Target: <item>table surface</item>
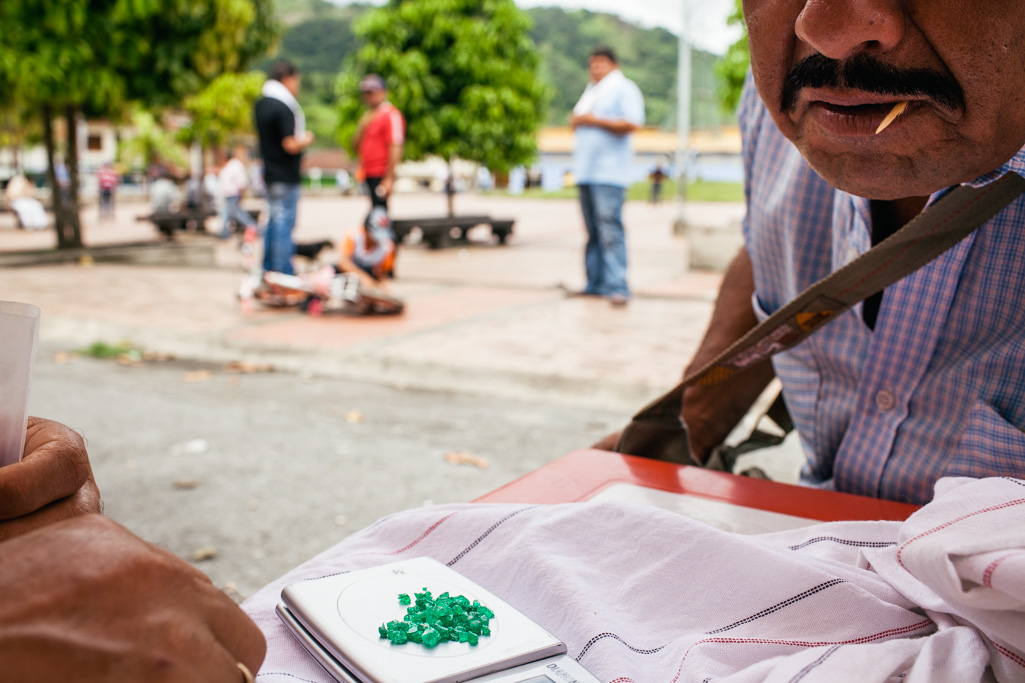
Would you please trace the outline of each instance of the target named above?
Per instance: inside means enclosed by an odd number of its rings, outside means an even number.
[[[915,505],[757,479],[594,449],[585,449],[572,452],[474,501],[484,503],[564,503],[591,500],[603,492],[628,488],[675,494],[681,497],[703,499],[815,521],[887,520],[902,521],[919,508]],[[663,507],[666,496],[654,492],[649,498],[651,503]]]

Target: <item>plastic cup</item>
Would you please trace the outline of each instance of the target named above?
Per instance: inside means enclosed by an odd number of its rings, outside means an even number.
[[[31,374],[34,363],[38,336],[40,308],[29,304],[0,301],[0,392],[0,467],[21,461],[24,450],[28,404],[31,382]]]

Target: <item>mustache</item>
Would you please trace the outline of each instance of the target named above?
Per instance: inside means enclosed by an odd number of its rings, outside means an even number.
[[[937,71],[921,68],[901,69],[879,61],[864,52],[849,59],[842,61],[816,54],[801,60],[789,73],[782,88],[780,110],[782,114],[795,110],[800,90],[805,87],[818,88],[849,88],[882,95],[915,98],[927,97],[948,110],[965,110],[964,91],[952,77]]]

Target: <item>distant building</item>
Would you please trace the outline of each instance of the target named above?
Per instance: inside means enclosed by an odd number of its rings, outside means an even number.
[[[109,122],[104,120],[90,120],[80,119],[78,123],[78,147],[80,189],[84,196],[98,193],[94,173],[103,164],[116,162],[120,131]],[[41,183],[48,165],[45,149],[40,143],[31,147],[20,150],[18,161],[23,171],[30,177]],[[15,161],[9,150],[0,150],[0,184],[16,174]],[[54,121],[54,137],[59,146],[63,146],[66,137],[64,121],[59,119]]]
[[[80,171],[92,171],[107,163],[114,163],[117,159],[119,136],[119,130],[104,120],[88,120],[80,122],[79,128],[79,157]]]

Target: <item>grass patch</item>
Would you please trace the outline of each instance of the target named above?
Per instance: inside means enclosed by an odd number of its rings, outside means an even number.
[[[743,183],[695,181],[687,184],[686,200],[690,201],[713,202],[744,202]],[[546,191],[539,188],[529,188],[520,195],[511,195],[505,190],[498,190],[486,194],[506,196],[519,196],[527,198],[576,199],[579,193],[574,186],[553,191]],[[646,201],[650,199],[650,182],[639,182],[628,188],[627,197],[628,201]],[[661,201],[675,201],[677,196],[677,185],[675,181],[666,181],[662,186]]]
[[[688,183],[686,199],[690,201],[717,202],[745,202],[743,183],[721,182],[702,182]],[[663,191],[663,197],[669,197],[669,192]],[[675,186],[673,197],[675,197]]]
[[[98,341],[85,348],[74,351],[78,355],[101,359],[115,359],[142,360],[143,356],[142,350],[135,347],[128,342],[122,342],[118,344],[109,344],[105,342]]]

